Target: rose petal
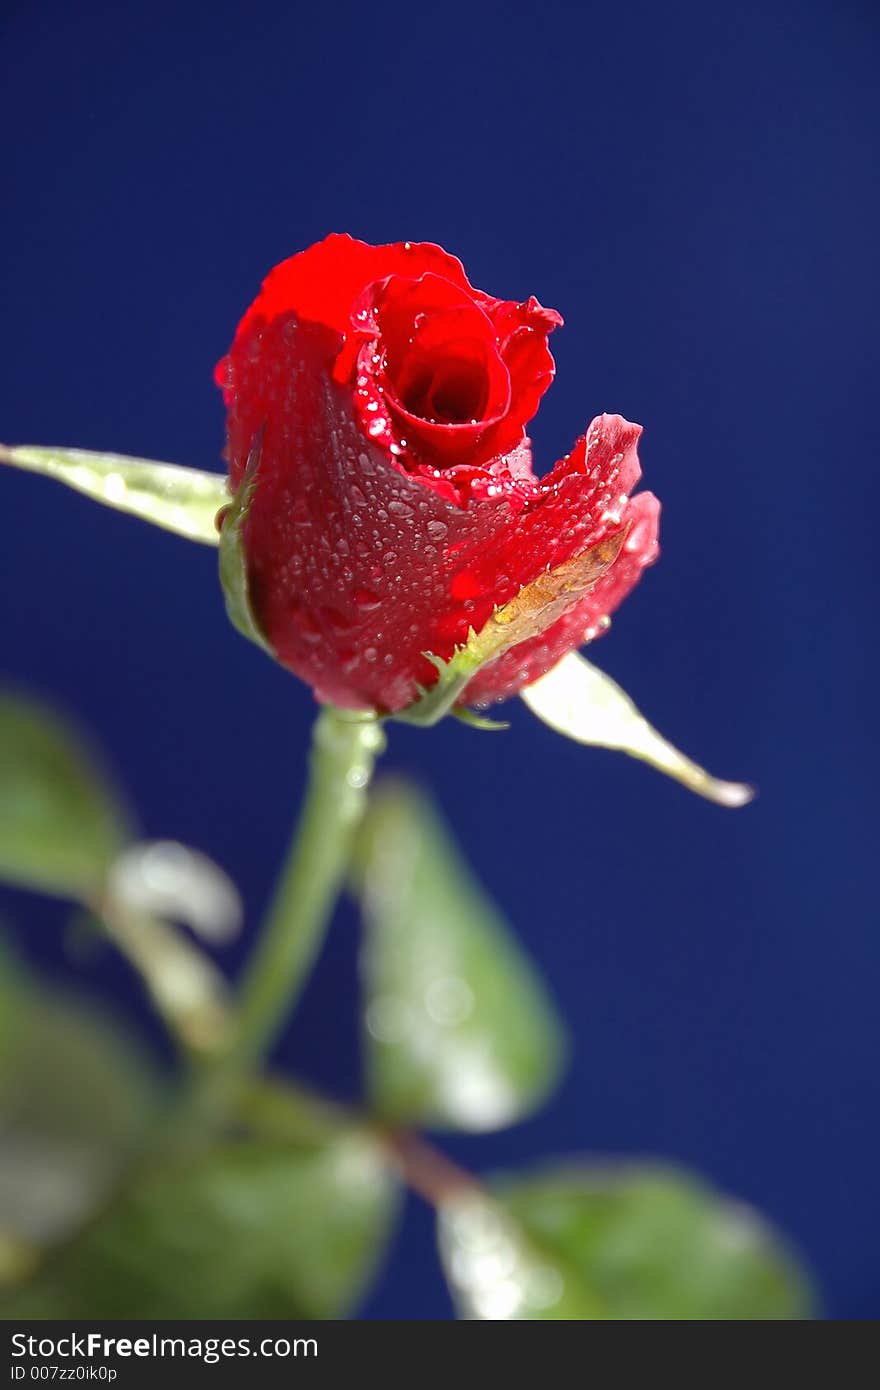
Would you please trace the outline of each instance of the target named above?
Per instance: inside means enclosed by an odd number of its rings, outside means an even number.
[[[288,317],[237,339],[229,360],[227,392],[230,472],[238,478],[256,432],[263,426],[261,462],[244,532],[251,600],[261,628],[279,660],[312,686],[319,698],[347,708],[399,709],[413,700],[417,683],[437,675],[422,653],[433,648],[450,653],[467,627],[473,603],[466,593],[454,599],[450,590],[460,567],[459,554],[471,555],[503,527],[509,508],[502,496],[469,509],[417,477],[397,470],[385,451],[363,439],[349,392],[330,378],[335,335],[329,330]]]
[[[492,447],[481,442],[508,411],[511,394],[510,373],[499,355],[495,327],[469,292],[431,273],[413,281],[396,275],[367,289],[356,301],[352,315],[354,337],[365,339],[357,359],[357,401],[362,413],[362,426],[370,438],[386,444],[409,466],[416,458],[443,468],[466,461],[472,465],[492,457]],[[384,409],[388,428],[380,432],[374,423]],[[333,374],[340,380],[339,360]]]
[[[629,530],[619,557],[588,596],[541,635],[523,643],[480,671],[465,690],[464,703],[481,705],[507,699],[551,669],[568,652],[602,635],[609,625],[608,619],[636,585],[644,569],[655,562],[659,554],[658,535],[660,503],[652,493],[642,493],[632,499],[626,509],[624,520]]]
[[[301,319],[323,324],[343,335],[349,329],[352,304],[366,285],[394,274],[415,278],[427,272],[442,276],[463,289],[470,286],[461,261],[433,243],[402,242],[373,246],[345,234],[335,233],[277,265],[264,280],[261,292],[240,325],[239,332],[251,327],[257,317],[268,322],[277,315],[295,311]]]
[[[493,323],[497,351],[510,376],[510,395],[501,419],[494,419],[497,402],[493,404],[493,429],[481,430],[468,426],[455,426],[456,430],[472,429],[469,452],[463,437],[442,426],[431,437],[437,448],[429,448],[421,462],[425,468],[450,468],[463,464],[492,468],[494,461],[523,442],[525,426],[553,377],[554,364],[545,339],[563,320],[555,311],[543,308],[533,296],[522,304],[496,299],[471,286],[460,260],[433,243],[399,242],[375,247],[344,234],[333,235],[277,265],[265,279],[261,291],[239,325],[235,341],[250,340],[275,318],[295,313],[300,320],[322,324],[339,334],[334,353],[336,380],[354,380],[360,347],[351,321],[352,307],[368,286],[397,275],[411,280],[426,276],[439,278],[466,292],[469,300]],[[403,467],[413,465],[401,443],[405,437],[390,411],[382,412],[371,388],[362,395],[363,430],[369,442],[384,444]],[[220,387],[226,390],[229,357],[219,362],[215,376]]]
[[[492,320],[498,337],[499,353],[509,372],[511,383],[511,398],[505,418],[485,441],[487,447],[496,454],[505,454],[522,439],[522,431],[537,411],[541,398],[552,382],[555,374],[555,363],[547,342],[548,334],[563,323],[562,317],[554,310],[546,309],[533,297],[521,304],[490,299],[486,296],[478,297]]]

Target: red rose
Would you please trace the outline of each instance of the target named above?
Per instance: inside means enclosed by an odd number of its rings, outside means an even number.
[[[319,699],[343,707],[400,711],[438,677],[425,652],[446,659],[501,606],[538,577],[618,536],[604,571],[589,591],[573,588],[567,609],[554,608],[549,626],[480,670],[465,691],[465,703],[484,703],[509,696],[548,670],[567,651],[595,637],[657,552],[658,501],[650,494],[629,495],[641,476],[636,447],[641,430],[618,416],[600,416],[547,477],[535,478],[525,428],[555,372],[547,336],[562,320],[532,298],[521,304],[495,299],[471,287],[460,262],[435,245],[403,243],[377,247],[335,234],[275,267],[239,326],[232,347],[216,371],[228,408],[228,458],[232,490],[239,487],[249,455],[259,441],[259,465],[243,532],[250,600],[256,622],[278,660],[311,685]]]

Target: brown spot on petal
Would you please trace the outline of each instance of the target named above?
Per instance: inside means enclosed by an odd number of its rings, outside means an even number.
[[[584,596],[613,565],[621,551],[629,528],[625,526],[617,533],[553,569],[541,574],[531,583],[525,586],[507,603],[497,609],[470,645],[483,661],[496,656],[545,630]]]

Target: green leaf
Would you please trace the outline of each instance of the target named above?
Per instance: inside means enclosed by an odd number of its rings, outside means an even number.
[[[351,1131],[330,1143],[300,1147],[244,1141],[145,1172],[104,1214],[51,1260],[33,1282],[0,1304],[3,1318],[271,1319],[343,1317],[361,1294],[387,1238],[395,1204],[395,1191],[376,1143],[362,1133]]]
[[[674,748],[642,715],[620,686],[576,652],[570,652],[552,670],[521,692],[521,697],[534,714],[555,731],[583,744],[622,751],[655,767],[698,794],[725,807],[741,807],[754,797],[754,789],[744,784],[719,780]]]
[[[250,604],[246,558],[243,543],[243,528],[255,489],[261,454],[262,438],[261,434],[255,442],[248,459],[242,481],[235,495],[223,514],[220,536],[219,572],[229,619],[242,634],[272,656],[272,649],[260,629]]]
[[[469,1319],[640,1320],[717,1320],[796,1319],[810,1316],[813,1299],[808,1279],[778,1235],[753,1209],[719,1195],[697,1178],[672,1168],[648,1164],[614,1167],[573,1166],[546,1170],[534,1176],[501,1182],[496,1187],[496,1198],[463,1196],[448,1203],[439,1216],[440,1253],[461,1316]]]
[[[423,797],[403,784],[385,784],[369,809],[358,853],[358,877],[365,921],[362,967],[367,1073],[372,1104],[385,1117],[395,1121],[479,1131],[500,1128],[534,1110],[556,1086],[565,1052],[561,1027],[541,983],[495,909],[471,876]]]
[[[289,1076],[282,1078],[261,1076],[255,1079],[243,1090],[237,1101],[236,1118],[251,1133],[266,1142],[293,1144],[299,1147],[320,1145],[339,1138],[351,1129],[351,1112],[341,1105],[309,1089]]]
[[[143,1051],[111,1017],[60,991],[39,985],[5,950],[0,953],[0,1238],[40,1245],[64,1237],[92,1213],[130,1159],[156,1113],[160,1092],[157,1074]]]
[[[0,695],[0,878],[16,885],[69,897],[86,898],[99,891],[109,865],[129,837],[128,813],[75,731],[57,715],[25,699],[6,694]]]
[[[215,547],[219,541],[215,520],[218,512],[229,500],[225,476],[217,473],[121,455],[60,448],[0,445],[0,462],[55,479],[107,506],[133,515],[188,539]]]
[[[438,670],[438,681],[429,688],[420,690],[419,698],[410,706],[391,717],[404,722],[428,728],[456,709],[469,683],[479,670],[519,644],[545,631],[592,589],[617,558],[626,535],[624,530],[552,570],[543,572],[530,584],[522,588],[509,602],[497,608],[478,634],[472,629],[465,643],[446,661],[429,652],[424,655]]]

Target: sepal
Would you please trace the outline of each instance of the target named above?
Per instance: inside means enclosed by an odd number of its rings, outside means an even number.
[[[690,790],[722,806],[734,808],[745,805],[755,796],[754,789],[745,784],[720,780],[680,752],[650,725],[621,687],[577,652],[570,652],[550,671],[519,693],[534,714],[554,730],[579,743],[621,751],[645,762],[679,782]]]
[[[255,617],[250,602],[247,563],[244,547],[243,530],[255,489],[261,454],[262,438],[261,433],[253,444],[239,488],[220,516],[219,559],[219,573],[229,619],[239,632],[270,655],[274,654]]]
[[[99,453],[75,449],[0,445],[0,462],[59,481],[101,503],[117,510],[131,514],[178,535],[202,544],[217,546],[219,539],[216,524],[217,512],[229,500],[225,475],[176,465],[109,453]]]

